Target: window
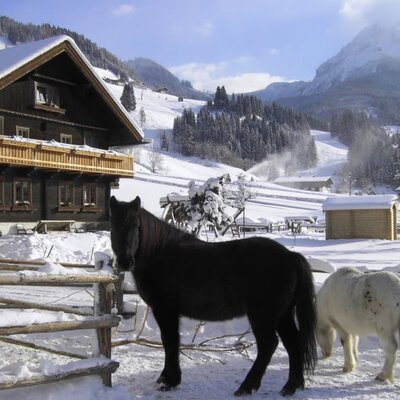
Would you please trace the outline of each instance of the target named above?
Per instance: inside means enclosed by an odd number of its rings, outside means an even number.
[[[93,132],[85,131],[84,134],[84,144],[88,146],[95,147],[95,148],[99,147],[99,144],[98,135]]]
[[[30,128],[26,127],[16,126],[16,135],[21,137],[28,138],[30,137]]]
[[[96,207],[97,202],[96,195],[96,185],[94,184],[85,184],[83,187],[83,206],[86,207]]]
[[[35,82],[35,103],[45,105],[52,107],[59,108],[60,105],[58,89],[52,86],[43,83]]]
[[[72,207],[74,204],[74,190],[73,183],[71,182],[61,182],[59,185],[59,206],[62,207]]]
[[[0,116],[0,135],[3,135],[4,133],[4,117],[2,116]]]
[[[15,205],[20,206],[30,206],[32,203],[32,187],[30,179],[18,178],[20,179],[15,180],[14,183],[14,201]]]
[[[72,135],[68,134],[60,133],[60,143],[72,144]]]

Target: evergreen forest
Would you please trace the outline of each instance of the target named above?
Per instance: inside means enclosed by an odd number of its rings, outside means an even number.
[[[348,158],[347,164],[342,172],[344,180],[351,179],[354,185],[366,191],[373,186],[380,185],[389,185],[396,189],[400,184],[400,136],[389,132],[372,121],[365,112],[348,110],[344,110],[333,115],[330,122],[330,131],[332,136],[337,138],[349,147]]]
[[[315,143],[310,133],[308,121],[304,116],[274,102],[271,106],[263,104],[257,97],[243,94],[228,96],[224,87],[217,87],[213,102],[209,101],[196,115],[191,109],[185,109],[180,117],[174,119],[173,134],[173,142],[175,150],[187,156],[196,156],[206,159],[211,159],[246,169],[266,158],[275,154],[290,151],[292,155],[292,162],[291,166],[292,170],[308,168],[316,164],[317,158]]]

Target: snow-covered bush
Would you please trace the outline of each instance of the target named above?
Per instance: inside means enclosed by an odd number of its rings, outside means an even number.
[[[180,215],[180,219],[182,222],[182,214],[185,221],[184,228],[189,232],[195,235],[199,235],[203,227],[208,226],[212,227],[217,235],[219,231],[228,226],[234,221],[234,213],[244,208],[245,202],[253,194],[244,187],[244,177],[239,177],[237,182],[232,184],[230,174],[225,174],[219,177],[211,178],[199,186],[193,180],[189,184],[188,197],[187,201],[181,202],[175,206],[173,212]]]

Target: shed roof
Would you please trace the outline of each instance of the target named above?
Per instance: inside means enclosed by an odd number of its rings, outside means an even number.
[[[54,37],[43,39],[38,41],[20,44],[12,47],[8,47],[0,50],[0,90],[19,79],[28,72],[43,63],[63,52],[69,54],[96,89],[98,93],[102,96],[119,119],[137,141],[142,141],[144,135],[142,130],[121,104],[114,96],[72,38],[66,35],[60,35]]]
[[[323,211],[338,210],[370,209],[390,209],[393,205],[397,203],[398,198],[397,195],[391,194],[385,195],[371,195],[351,196],[329,197],[325,200],[322,206]]]

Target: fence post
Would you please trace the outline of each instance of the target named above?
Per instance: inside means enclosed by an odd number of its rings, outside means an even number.
[[[113,301],[113,283],[100,283],[94,285],[95,291],[95,299],[94,314],[98,316],[107,314],[111,314]],[[101,354],[108,358],[111,358],[111,328],[100,328],[96,329],[97,339],[97,355]],[[111,266],[111,257],[104,253],[100,252],[94,252],[95,269],[99,271]],[[104,385],[111,387],[112,385],[112,376],[111,372],[105,372],[101,374]]]

